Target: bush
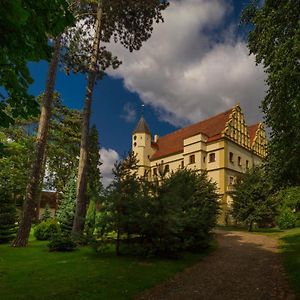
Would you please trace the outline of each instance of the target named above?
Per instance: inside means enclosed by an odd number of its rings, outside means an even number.
[[[50,219],[46,221],[43,221],[34,228],[34,235],[37,240],[48,240],[54,235],[59,233],[60,232],[60,228],[59,225],[56,220],[52,219]]]
[[[277,219],[277,223],[280,229],[288,229],[293,228],[295,227],[297,222],[297,218],[295,214],[291,209],[287,207],[283,207],[280,211]]]
[[[299,185],[294,187],[289,187],[282,190],[277,193],[274,197],[279,204],[280,204],[279,215],[277,219],[277,224],[280,228],[284,229],[291,228],[296,226],[300,226],[300,189]]]
[[[70,237],[66,236],[58,235],[54,235],[51,239],[48,245],[49,251],[53,251],[66,252],[74,251],[77,246],[77,245]]]

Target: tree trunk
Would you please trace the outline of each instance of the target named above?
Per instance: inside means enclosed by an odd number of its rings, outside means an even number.
[[[102,10],[102,0],[99,0],[98,3],[96,23],[95,24],[96,32],[94,41],[93,46],[93,50],[91,58],[87,84],[85,100],[84,107],[82,128],[81,135],[80,157],[79,162],[77,181],[77,189],[76,193],[77,195],[76,210],[73,223],[72,234],[73,237],[79,237],[83,234],[85,219],[87,203],[86,198],[87,174],[88,150],[89,124],[91,112],[92,99],[94,86],[96,78],[97,67],[97,63],[99,51],[100,41],[101,26]]]
[[[253,228],[253,221],[250,221],[248,225],[248,231],[251,232],[252,232]]]
[[[53,95],[59,56],[61,44],[61,34],[56,39],[52,58],[49,67],[45,93],[43,100],[36,143],[35,150],[35,157],[32,166],[30,180],[27,186],[26,196],[23,207],[22,217],[16,238],[12,244],[15,247],[25,247],[27,244],[31,228],[32,221],[34,217],[37,204],[37,196],[38,196],[44,157],[48,131],[51,114]]]

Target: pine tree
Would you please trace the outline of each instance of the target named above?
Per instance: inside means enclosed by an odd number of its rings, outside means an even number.
[[[59,205],[59,206],[56,217],[61,226],[61,230],[63,234],[69,234],[71,233],[74,216],[75,211],[76,199],[76,178],[74,174],[72,174],[69,179],[66,185],[63,197]]]
[[[5,190],[3,186],[0,185],[0,243],[3,243],[8,242],[14,238],[16,231],[16,224],[15,226],[16,218],[16,213],[15,204],[12,198]]]
[[[42,221],[46,221],[51,218],[51,213],[48,203],[47,203],[45,207],[44,213],[43,214],[41,218]]]

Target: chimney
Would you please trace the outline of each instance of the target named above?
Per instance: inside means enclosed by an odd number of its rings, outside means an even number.
[[[156,143],[158,140],[159,136],[158,135],[154,135],[154,142]]]

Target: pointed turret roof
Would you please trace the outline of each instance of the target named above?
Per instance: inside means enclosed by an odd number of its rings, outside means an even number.
[[[151,135],[151,133],[147,124],[143,116],[142,115],[136,127],[133,132],[133,134],[138,133],[146,133]]]

